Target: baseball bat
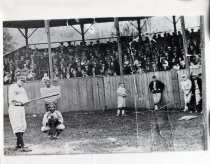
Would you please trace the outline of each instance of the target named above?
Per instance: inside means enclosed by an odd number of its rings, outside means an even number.
[[[30,100],[30,102],[43,99],[51,97],[58,96],[59,94],[58,92],[57,94],[49,95],[50,96],[45,96],[37,98]]]

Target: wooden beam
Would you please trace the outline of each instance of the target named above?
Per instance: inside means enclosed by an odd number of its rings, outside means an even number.
[[[148,20],[150,18],[146,18],[146,20],[145,20],[143,25],[142,25],[140,29],[142,29]]]
[[[187,70],[189,67],[189,61],[187,55],[188,51],[187,53],[187,43],[185,29],[185,25],[184,16],[181,16],[181,22],[182,36],[183,43],[184,53],[184,58]]]
[[[119,24],[119,20],[116,16],[114,19],[114,22],[116,30],[117,39],[118,49],[119,59],[120,71],[120,75],[123,75],[123,71],[122,58],[122,51],[121,46],[120,33]]]
[[[52,62],[51,46],[50,29],[49,24],[50,20],[45,20],[45,27],[47,35],[48,43],[48,51],[49,59],[50,73],[50,79],[53,79],[53,75]]]
[[[28,44],[28,28],[25,28],[25,35],[26,47]]]
[[[83,44],[85,41],[85,39],[84,34],[85,36],[84,29],[84,24],[80,24],[81,31],[82,39]]]
[[[19,32],[21,33],[24,38],[26,37],[24,33],[22,32],[20,28],[18,28]]]
[[[34,31],[27,37],[30,38],[31,37],[38,28],[34,29]]]
[[[139,40],[141,37],[141,30],[140,23],[140,19],[137,19],[137,26],[138,24],[137,29],[138,30]]]
[[[137,29],[138,29],[130,20],[129,22],[130,24]]]
[[[202,102],[203,118],[203,142],[204,150],[207,150],[207,122],[206,124],[207,119],[206,100],[206,77],[205,60],[205,45],[204,24],[204,17],[202,16],[200,16],[200,31],[201,47],[201,52],[202,68]]]
[[[177,34],[176,21],[176,17],[174,16],[172,16],[173,20],[174,32]]]
[[[72,28],[80,34],[82,33],[78,30],[72,25],[70,25]]]
[[[92,23],[84,33],[85,35],[93,25],[95,23]]]

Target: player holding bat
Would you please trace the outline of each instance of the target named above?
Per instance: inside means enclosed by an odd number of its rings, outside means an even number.
[[[55,110],[55,105],[54,103],[50,103],[48,107],[49,107],[49,111],[46,112],[43,118],[43,125],[41,129],[41,131],[47,133],[50,138],[53,139],[58,139],[60,134],[65,128],[65,126],[63,124],[63,118],[61,112],[57,110]]]
[[[17,141],[16,146],[14,150],[18,150],[19,149],[23,152],[28,152],[33,150],[27,148],[24,143],[23,136],[27,126],[26,122],[25,113],[25,105],[29,104],[30,102],[28,98],[27,94],[24,88],[23,89],[23,84],[25,80],[25,77],[23,76],[18,76],[17,79],[17,83],[12,84],[9,88],[9,93],[8,97],[9,99],[9,110],[8,108],[9,117],[13,132],[16,136],[17,137]]]

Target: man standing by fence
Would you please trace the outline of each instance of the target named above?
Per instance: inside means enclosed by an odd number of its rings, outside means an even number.
[[[149,84],[150,91],[152,92],[154,105],[155,105],[155,110],[158,110],[158,103],[160,102],[161,98],[162,92],[165,86],[161,81],[157,80],[156,76],[155,75],[151,78],[153,78],[152,82]]]
[[[127,93],[126,95],[126,91],[124,83],[121,82],[119,85],[118,89],[117,90],[117,94],[118,96],[117,103],[118,104],[117,115],[115,116],[119,117],[120,115],[120,110],[122,113],[121,115],[123,116],[127,116],[125,113],[125,105],[127,104],[125,104]]]

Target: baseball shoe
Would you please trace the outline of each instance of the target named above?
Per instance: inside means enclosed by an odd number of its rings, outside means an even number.
[[[117,114],[116,117],[117,117],[121,116]]]
[[[17,146],[12,150],[16,151],[21,149],[23,147],[19,146]],[[24,146],[24,148],[29,148],[26,146]]]
[[[21,149],[21,146],[15,146],[15,149],[14,147],[13,151],[17,151]]]
[[[126,116],[128,115],[124,114],[121,116],[128,117]]]
[[[21,149],[21,152],[28,152],[33,151],[31,149],[27,148],[26,149],[25,147]]]

